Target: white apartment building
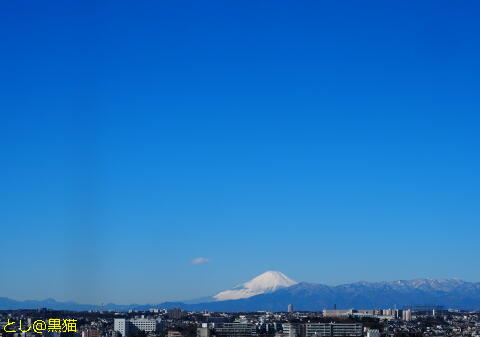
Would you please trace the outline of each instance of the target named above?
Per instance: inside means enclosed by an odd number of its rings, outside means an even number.
[[[329,337],[362,336],[363,334],[363,324],[354,324],[332,323],[306,323],[305,326],[306,337]]]
[[[284,323],[282,324],[283,336],[290,337],[296,337],[301,335],[300,324]]]
[[[122,337],[124,337],[128,336],[129,331],[128,330],[128,324],[126,319],[122,318],[115,318],[114,321],[114,331],[118,332],[120,333]]]
[[[143,318],[144,317],[136,319],[132,319],[131,318],[130,323],[139,330],[147,332],[152,332],[157,330],[158,323],[155,319],[151,319]]]
[[[122,319],[114,318],[114,330],[120,333],[122,337],[128,337],[130,333],[136,330],[139,330],[147,332],[153,332],[158,330],[160,325],[158,321],[154,319],[151,319],[142,317],[140,318],[136,318],[128,320],[121,318]]]

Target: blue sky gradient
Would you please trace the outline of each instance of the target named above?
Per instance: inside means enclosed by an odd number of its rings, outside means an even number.
[[[471,1],[334,2],[330,1],[283,2],[165,1],[125,2],[5,1],[0,11],[2,78],[0,82],[0,148],[2,249],[0,295],[17,299],[52,298],[90,303],[151,303],[210,295],[274,268],[297,280],[333,284],[355,281],[458,277],[480,282],[478,238],[480,234],[480,113],[480,43],[479,2]],[[202,257],[209,262],[192,264],[192,259]]]

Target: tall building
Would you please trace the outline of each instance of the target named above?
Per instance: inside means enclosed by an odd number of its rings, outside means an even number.
[[[128,321],[124,318],[115,318],[114,321],[114,331],[118,332],[120,333],[122,337],[127,337],[129,334],[129,325]]]
[[[293,312],[293,305],[292,304],[288,304],[288,312],[291,313]]]
[[[405,310],[403,310],[403,312],[402,317],[404,321],[411,321],[412,317],[411,310],[409,309]]]

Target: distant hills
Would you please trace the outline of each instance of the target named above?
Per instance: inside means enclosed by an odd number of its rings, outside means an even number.
[[[441,305],[448,308],[475,310],[480,310],[480,283],[467,282],[459,279],[419,279],[407,281],[403,280],[390,282],[361,282],[332,286],[302,282],[298,283],[279,272],[269,271],[230,290],[223,291],[211,297],[181,302],[166,302],[158,304],[139,305],[135,304],[127,305],[107,304],[102,307],[96,305],[80,304],[73,302],[59,302],[52,299],[41,301],[18,301],[7,298],[0,297],[0,310],[45,308],[77,311],[90,310],[111,310],[124,311],[132,309],[141,310],[147,310],[151,308],[165,308],[180,307],[186,310],[231,311],[256,311],[260,310],[275,311],[286,311],[287,305],[292,304],[295,310],[318,311],[328,308],[332,308],[335,303],[338,308],[359,308],[363,309],[374,308],[400,308],[411,305]]]

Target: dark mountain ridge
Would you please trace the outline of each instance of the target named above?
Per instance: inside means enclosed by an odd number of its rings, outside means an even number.
[[[359,308],[363,309],[382,308],[401,308],[412,305],[440,305],[446,308],[473,310],[480,310],[480,283],[468,282],[457,279],[418,279],[409,281],[403,280],[388,282],[360,282],[331,286],[303,282],[271,292],[241,299],[200,303],[166,302],[158,304],[139,305],[135,304],[125,305],[107,304],[103,306],[84,304],[80,304],[73,302],[59,302],[52,299],[41,301],[17,301],[7,298],[0,298],[0,310],[49,308],[53,309],[78,311],[89,310],[114,310],[123,311],[132,309],[145,310],[152,308],[165,308],[180,307],[186,310],[232,311],[230,312],[263,310],[272,311],[286,311],[287,305],[292,304],[296,310],[309,311],[318,311],[330,308],[334,305],[338,308]]]

